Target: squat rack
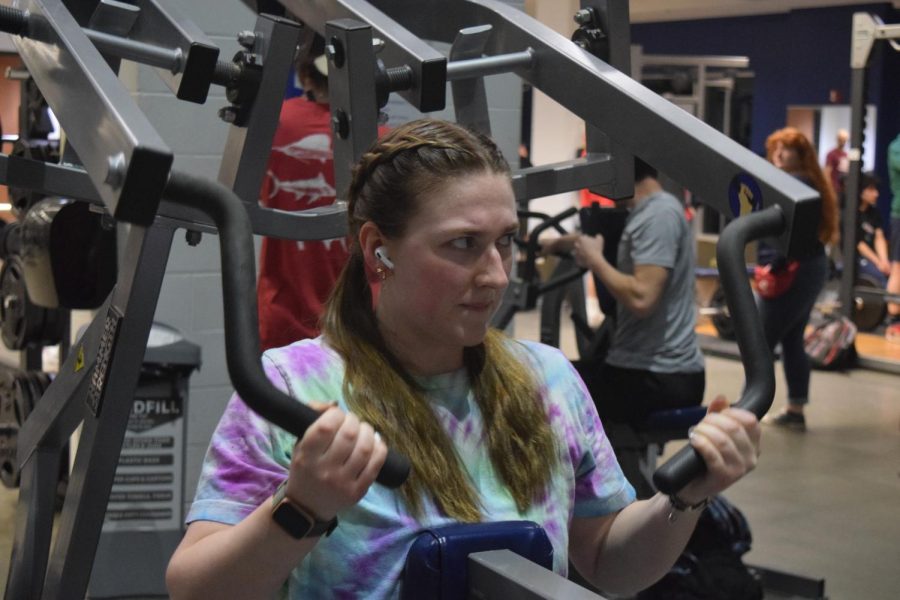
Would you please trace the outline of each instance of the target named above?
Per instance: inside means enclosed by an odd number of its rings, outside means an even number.
[[[15,185],[78,198],[103,206],[118,221],[129,224],[117,285],[22,428],[18,444],[22,480],[6,598],[83,598],[86,589],[124,431],[174,231],[218,232],[223,251],[223,283],[227,317],[225,323],[229,370],[236,388],[262,414],[292,432],[302,432],[309,415],[288,405],[260,383],[252,254],[249,232],[291,239],[329,239],[345,233],[345,204],[299,213],[281,213],[259,207],[257,197],[294,49],[310,34],[287,20],[261,15],[252,31],[241,34],[242,58],[232,63],[219,61],[216,47],[167,0],[138,0],[136,11],[108,1],[92,6],[73,0],[17,0],[14,43],[67,134],[82,165],[50,165],[0,156],[0,179]],[[627,77],[628,9],[626,0],[583,1],[578,23],[606,38],[604,43],[577,45],[516,10],[493,0],[378,0],[281,0],[282,4],[328,41],[337,190],[347,189],[348,168],[375,137],[379,103],[393,90],[424,112],[443,107],[446,82],[452,80],[460,119],[483,128],[489,121],[477,77],[509,69],[586,121],[587,157],[516,172],[514,185],[518,201],[588,186],[614,199],[632,194],[631,155],[640,156],[735,220],[720,242],[720,267],[732,314],[755,314],[743,264],[743,245],[762,235],[773,235],[787,252],[798,257],[813,248],[818,199],[812,190]],[[217,184],[193,179],[172,169],[173,155],[114,75],[121,57],[141,61],[165,69],[164,79],[180,98],[199,103],[212,83],[226,85],[232,105],[220,113],[231,124]],[[765,413],[774,392],[774,374],[758,321],[748,318],[736,323],[749,383],[740,404]],[[80,421],[83,428],[54,547],[50,548],[54,493],[62,446]],[[656,485],[665,491],[676,489],[704,468],[688,447],[673,466],[665,464]],[[228,235],[222,219],[210,217],[233,200],[232,190],[247,217]],[[453,42],[450,61],[422,40]],[[392,484],[402,481],[402,458],[395,458]]]
[[[853,14],[850,64],[851,68],[850,115],[850,147],[848,152],[849,166],[845,184],[845,200],[842,218],[842,248],[843,264],[839,297],[842,315],[852,317],[857,303],[895,301],[900,301],[899,297],[874,288],[857,286],[856,234],[859,215],[858,206],[863,158],[863,138],[865,130],[868,65],[874,45],[878,40],[886,40],[893,50],[900,52],[900,24],[884,24],[879,18],[863,11]],[[900,368],[896,363],[890,365],[885,361],[870,361],[896,373]],[[859,357],[861,363],[870,359]]]

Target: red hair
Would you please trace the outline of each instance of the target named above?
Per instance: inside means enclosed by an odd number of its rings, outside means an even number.
[[[780,144],[794,150],[798,156],[799,169],[792,174],[806,181],[819,192],[821,199],[821,216],[818,234],[820,240],[823,244],[836,243],[839,239],[837,198],[831,185],[827,180],[818,162],[817,152],[804,134],[794,127],[785,127],[774,132],[767,138],[766,143],[767,159],[771,162],[777,145]]]

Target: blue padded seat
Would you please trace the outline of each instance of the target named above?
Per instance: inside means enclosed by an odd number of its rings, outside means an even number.
[[[455,524],[424,530],[414,542],[407,556],[401,588],[400,600],[466,600],[468,596],[468,556],[473,553],[494,550],[508,549],[548,569],[553,569],[553,548],[544,530],[536,523],[529,521],[503,521],[497,522]]]

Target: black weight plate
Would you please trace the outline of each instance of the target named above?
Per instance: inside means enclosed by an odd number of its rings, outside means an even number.
[[[860,331],[871,331],[878,327],[884,321],[886,314],[886,303],[880,298],[869,295],[855,296],[854,303],[853,320]],[[856,287],[872,288],[882,290],[883,288],[875,281],[865,275],[860,275],[856,282]]]
[[[16,376],[14,387],[17,424],[21,426],[30,414],[33,408],[33,390],[28,378],[26,372],[22,371]]]
[[[15,371],[11,369],[2,369],[0,372],[0,426],[16,424],[16,412],[17,409],[15,405],[16,395],[14,387],[14,377]]]
[[[43,394],[40,382],[37,377],[38,371],[26,371],[26,375],[28,386],[30,390],[29,399],[29,416],[33,411],[35,406]]]
[[[33,371],[36,380],[40,391],[40,395],[43,396],[44,392],[48,389],[52,381],[51,375],[43,371]]]
[[[7,258],[0,272],[0,334],[5,345],[12,350],[21,350],[24,346],[22,342],[26,326],[26,294],[21,263],[18,257],[12,256]]]
[[[0,481],[6,487],[12,489],[19,486],[20,475],[16,456],[17,452],[17,447],[18,427],[14,426],[4,426],[0,428]]]
[[[0,271],[0,337],[5,345],[11,350],[23,350],[28,344],[57,345],[62,338],[64,320],[60,318],[60,311],[53,309],[46,309],[33,304],[28,297],[24,279],[24,270],[21,260],[18,256],[9,256]]]

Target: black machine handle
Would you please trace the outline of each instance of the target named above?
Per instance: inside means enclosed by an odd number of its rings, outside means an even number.
[[[786,227],[783,211],[776,205],[761,211],[733,220],[723,231],[717,244],[717,265],[728,308],[733,318],[736,339],[744,369],[746,382],[742,396],[734,406],[748,410],[762,418],[772,404],[775,390],[774,366],[748,280],[744,257],[745,248],[750,241],[783,233]],[[687,445],[654,472],[653,481],[657,489],[666,494],[675,493],[706,470],[704,461],[692,446]]]
[[[524,263],[522,278],[525,281],[532,281],[534,277],[536,266],[536,258],[540,247],[539,240],[540,234],[552,227],[561,232],[565,231],[561,227],[560,223],[564,220],[576,214],[579,209],[571,207],[552,217],[541,216],[545,217],[545,220],[534,228],[530,233],[526,245],[526,259]],[[537,216],[539,213],[530,213],[526,211],[519,211],[519,217]]]
[[[227,367],[234,387],[245,403],[263,418],[300,437],[319,415],[316,411],[284,393],[271,383],[261,366],[256,293],[255,258],[251,226],[242,202],[233,192],[220,183],[173,170],[163,195],[170,200],[195,208],[210,217],[218,229],[222,268],[224,316]],[[410,467],[407,458],[389,449],[387,458],[376,480],[381,484],[393,488],[399,487],[407,479]]]

